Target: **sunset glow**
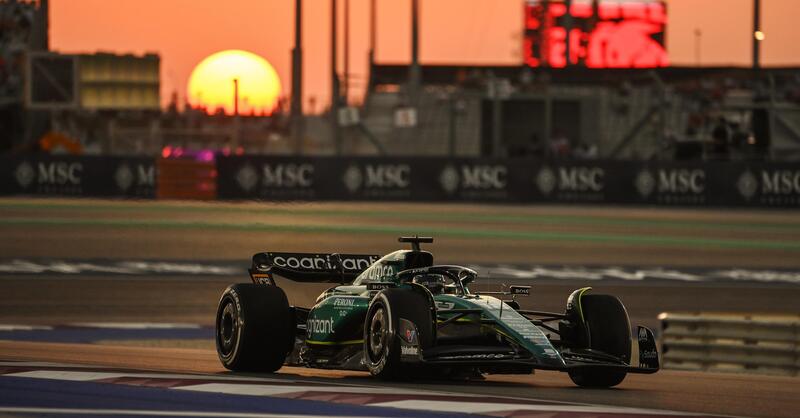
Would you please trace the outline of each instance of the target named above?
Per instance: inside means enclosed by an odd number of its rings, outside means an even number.
[[[271,114],[276,107],[281,91],[281,85],[280,80],[273,66],[265,59],[255,54],[240,50],[227,50],[212,54],[204,59],[193,69],[187,86],[189,103],[196,108],[204,108],[210,115],[222,107],[226,114],[234,114],[234,79],[238,79],[239,91],[239,114]]]

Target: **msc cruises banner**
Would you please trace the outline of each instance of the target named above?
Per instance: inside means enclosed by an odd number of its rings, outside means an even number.
[[[53,155],[29,155],[25,156],[8,156],[0,157],[0,195],[40,195],[114,197],[154,198],[156,188],[156,167],[154,158],[137,158]]]
[[[592,160],[556,161],[513,159],[388,158],[282,157],[238,156],[218,158],[218,196],[224,199],[313,200],[471,201],[488,202],[529,203],[539,202],[703,206],[800,207],[800,163],[696,162],[648,162]]]

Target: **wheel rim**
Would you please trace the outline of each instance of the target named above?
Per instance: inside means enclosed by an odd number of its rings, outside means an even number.
[[[235,313],[236,313],[235,307],[232,301],[228,301],[225,305],[219,320],[217,337],[222,353],[226,355],[230,354],[233,349],[236,334],[238,326]]]
[[[379,358],[385,349],[387,345],[386,341],[388,333],[387,323],[385,310],[382,307],[377,309],[371,320],[369,338],[369,347],[370,353],[373,358]]]

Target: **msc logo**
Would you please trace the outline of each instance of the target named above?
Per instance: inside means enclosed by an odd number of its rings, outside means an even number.
[[[301,164],[288,163],[284,164],[264,164],[261,168],[261,182],[263,187],[280,188],[307,188],[313,186],[313,180],[314,168],[312,164]],[[244,191],[252,191],[258,183],[259,177],[259,173],[251,164],[245,164],[237,173],[235,177],[236,181]]]
[[[782,170],[777,170],[770,172],[762,171],[762,194],[781,194],[785,195],[792,194],[800,194],[800,171]]]
[[[637,176],[635,183],[636,188],[642,197],[649,197],[655,190],[659,193],[682,194],[702,194],[705,190],[705,172],[701,169],[658,169],[655,177],[650,171],[646,170],[641,171]]]
[[[136,186],[155,187],[155,167],[152,165],[138,164],[135,166],[135,170],[132,170],[128,164],[121,164],[117,169],[114,176],[114,180],[121,191],[126,191],[136,184]]]
[[[313,177],[314,167],[310,164],[264,164],[262,168],[263,185],[269,187],[285,187],[289,188],[298,187],[311,187],[313,184]]]
[[[40,162],[36,164],[36,170],[29,162],[22,162],[15,171],[15,177],[19,185],[23,188],[28,188],[35,180],[38,185],[59,186],[76,186],[81,184],[81,176],[83,172],[83,167],[82,163],[75,162],[71,163],[67,162]]]
[[[536,183],[539,189],[543,194],[547,195],[551,194],[554,190],[569,192],[599,192],[603,190],[605,173],[603,169],[598,167],[559,167],[557,173],[549,167],[546,166],[539,170],[536,179]]]
[[[459,189],[484,190],[499,190],[506,189],[508,169],[502,165],[462,165],[459,170],[452,166],[447,166],[442,172],[439,179],[442,187],[446,192],[451,194],[455,192]]]
[[[749,200],[760,190],[762,195],[775,196],[800,195],[800,170],[762,170],[760,173],[760,182],[758,177],[748,170],[740,176],[737,182],[737,188],[742,196]]]
[[[347,189],[352,193],[354,193],[363,188],[369,189],[372,188],[384,189],[389,188],[395,188],[404,189],[409,187],[410,183],[410,166],[406,164],[366,164],[362,168],[356,165],[352,165],[344,172],[343,181]]]

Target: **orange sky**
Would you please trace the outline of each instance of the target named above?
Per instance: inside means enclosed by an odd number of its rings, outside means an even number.
[[[290,50],[293,44],[293,0],[51,0],[50,25],[51,48],[64,53],[104,51],[122,53],[160,53],[162,69],[162,100],[165,104],[174,90],[184,100],[188,78],[195,65],[208,55],[224,49],[244,49],[263,56],[276,68],[287,94],[291,84]],[[521,62],[522,0],[421,0],[421,62],[428,63],[517,64]],[[702,65],[749,65],[751,50],[750,33],[752,14],[752,0],[668,0],[669,25],[667,31],[667,47],[672,65],[695,65],[694,30],[699,27],[702,32]],[[309,110],[309,98],[316,97],[316,111],[321,110],[329,95],[329,0],[304,0],[305,108]],[[800,51],[794,26],[800,13],[800,0],[762,0],[762,25],[766,35],[762,50],[762,64],[800,66]],[[407,62],[410,51],[410,0],[379,0],[377,62]],[[354,84],[363,84],[366,72],[368,0],[351,0],[351,68]]]

